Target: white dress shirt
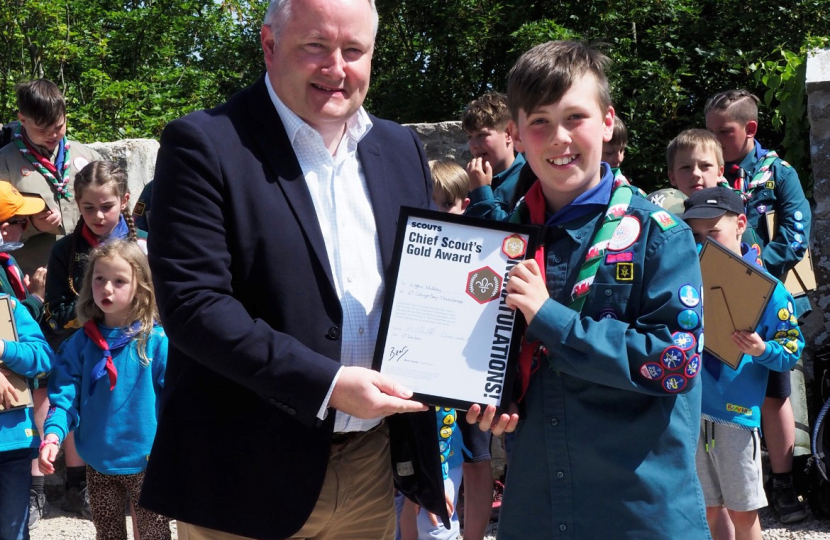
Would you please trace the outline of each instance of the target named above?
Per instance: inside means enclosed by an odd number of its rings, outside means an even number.
[[[341,330],[341,365],[371,368],[379,328],[384,292],[380,250],[373,210],[363,171],[357,155],[357,144],[373,127],[368,115],[362,107],[346,122],[346,129],[333,157],[328,150],[321,135],[286,106],[274,92],[269,77],[265,77],[267,89],[285,128],[304,175],[322,233],[334,282],[343,313],[343,322]],[[334,432],[365,431],[377,425],[381,419],[361,420],[337,410]],[[329,398],[341,372],[339,370],[317,414],[320,419],[326,418]]]

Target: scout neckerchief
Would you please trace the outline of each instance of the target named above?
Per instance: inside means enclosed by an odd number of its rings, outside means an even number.
[[[21,276],[20,271],[9,254],[5,253],[0,253],[0,265],[2,265],[16,297],[20,300],[25,300],[28,296],[28,291]]]
[[[627,210],[635,190],[622,175],[617,175],[614,179],[610,200],[601,225],[593,237],[571,293],[570,309],[581,312],[603,257],[610,241]],[[546,203],[541,187],[541,183],[537,180],[531,187],[521,205],[511,217],[511,221],[536,225],[542,225],[546,223],[545,213]],[[531,374],[534,370],[534,361],[543,350],[541,342],[528,343],[524,337],[520,348],[519,371],[521,385],[520,402],[526,392]],[[534,257],[543,276],[545,275],[545,260],[544,243],[542,242],[535,252]]]
[[[763,158],[758,169],[755,172],[752,178],[747,183],[746,172],[739,164],[732,165],[731,173],[736,175],[736,179],[731,187],[725,179],[719,185],[723,187],[728,187],[732,189],[741,196],[746,205],[757,189],[765,187],[767,183],[772,177],[772,166],[779,157],[775,151],[770,150],[757,159]],[[757,149],[752,152],[759,152],[764,150],[756,143]]]
[[[99,237],[93,233],[91,229],[84,222],[81,232],[82,237],[87,241],[92,248],[96,247],[101,243],[111,238],[116,239],[123,239],[127,237],[129,233],[129,228],[123,216],[120,216],[118,223],[111,233],[105,237]]]
[[[102,350],[103,356],[101,360],[91,370],[92,380],[89,390],[91,396],[95,382],[107,375],[110,383],[110,392],[114,389],[117,379],[117,370],[112,359],[112,352],[127,345],[134,337],[140,326],[140,322],[134,322],[127,330],[121,329],[119,334],[110,346],[102,335],[95,321],[89,320],[84,325],[84,332],[90,340]]]
[[[14,135],[14,143],[23,157],[32,164],[35,169],[51,183],[56,190],[58,199],[70,199],[70,194],[68,188],[68,178],[70,158],[69,153],[69,144],[66,144],[66,137],[62,138],[59,144],[56,163],[52,164],[50,160],[39,153],[34,146],[23,136],[21,124]]]

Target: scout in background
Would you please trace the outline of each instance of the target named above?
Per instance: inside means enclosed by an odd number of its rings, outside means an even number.
[[[32,480],[31,469],[32,459],[36,457],[40,441],[32,407],[24,407],[0,412],[0,540],[25,540],[29,538],[29,522],[30,492]],[[0,340],[0,359],[4,364],[0,371],[0,401],[5,409],[10,409],[12,402],[18,401],[20,396],[7,377],[11,372],[31,379],[43,376],[50,371],[54,360],[52,349],[47,343],[38,325],[24,306],[12,299],[12,309],[19,341]]]
[[[610,166],[615,175],[621,174],[620,169],[621,165],[625,158],[625,152],[628,142],[628,134],[626,126],[619,116],[615,116],[612,136],[610,141],[603,143],[602,160]]]
[[[89,164],[75,179],[73,185],[77,206],[81,215],[71,234],[62,238],[54,245],[49,259],[46,283],[46,302],[44,321],[48,327],[47,338],[55,349],[80,327],[77,318],[75,308],[87,263],[86,256],[92,249],[107,238],[127,238],[136,242],[142,233],[135,228],[128,205],[129,197],[126,172],[115,163],[108,161],[96,161]],[[87,518],[91,517],[86,477],[87,466],[75,449],[74,436],[70,433],[64,444],[67,462],[67,492],[64,509],[80,513]]]
[[[38,214],[46,208],[45,203],[41,197],[21,194],[9,182],[0,182],[0,230],[2,234],[2,241],[0,245],[0,261],[4,271],[0,273],[0,292],[7,294],[19,300],[32,316],[35,322],[40,322],[44,308],[46,267],[38,268],[32,276],[25,275],[13,256],[9,252],[18,249],[24,245],[21,241],[24,232],[30,225],[30,217]],[[48,515],[50,510],[44,491],[44,476],[39,470],[36,459],[31,461],[32,484],[30,494],[29,529],[35,529],[39,519]],[[49,378],[44,373],[42,378],[32,380],[33,414],[38,428],[41,434],[48,407],[46,386]]]
[[[168,343],[163,329],[159,326],[153,286],[146,256],[134,241],[112,240],[96,247],[90,254],[77,305],[77,316],[83,328],[61,345],[49,384],[50,409],[39,457],[41,470],[47,474],[54,473],[54,462],[61,444],[74,430],[78,451],[87,464],[87,486],[93,522],[99,539],[127,538],[124,504],[129,502],[135,511],[135,520],[142,540],[170,540],[169,519],[138,506],[138,499],[157,425],[157,418],[166,365]]]
[[[141,193],[138,200],[134,206],[132,215],[136,228],[149,234],[149,223],[152,204],[152,180],[146,184]]]
[[[469,148],[473,158],[467,166],[471,204],[466,212],[470,216],[502,220],[511,212],[526,190],[519,178],[519,174],[526,161],[521,154],[516,154],[510,128],[510,116],[505,95],[497,92],[490,92],[469,103],[461,118],[462,128],[467,135]]]
[[[715,540],[726,538],[716,534],[722,506],[727,509],[737,538],[762,540],[758,509],[768,506],[763,484],[760,437],[761,407],[770,371],[787,372],[798,362],[804,343],[797,321],[793,298],[779,281],[755,331],[735,331],[732,336],[733,341],[744,354],[736,370],[728,367],[705,351],[702,355],[703,398],[701,432],[696,455],[697,470],[702,484],[710,529]],[[747,225],[743,202],[740,196],[727,187],[711,187],[693,193],[684,203],[685,211],[681,218],[692,228],[697,243],[702,243],[709,236],[753,265],[758,264],[759,252],[740,241]]]
[[[747,230],[744,234],[744,242],[750,245],[758,245],[765,269],[775,278],[782,280],[788,271],[803,257],[810,238],[811,212],[796,171],[775,152],[762,148],[755,138],[758,128],[758,98],[745,90],[729,90],[712,97],[707,103],[704,110],[707,128],[717,137],[722,146],[725,163],[724,175],[730,186],[741,195],[746,208]],[[769,455],[772,472],[771,492],[772,506],[783,523],[802,521],[807,515],[794,490],[792,476],[793,453],[795,442],[795,423],[792,405],[789,398],[791,391],[789,373],[771,372],[768,382],[767,397],[762,408],[763,433]],[[778,228],[774,239],[770,240],[766,225],[766,213],[774,211],[778,217]],[[806,295],[796,299],[797,310],[803,318],[810,311],[809,300]]]
[[[74,199],[72,184],[75,176],[88,163],[102,158],[99,154],[80,143],[66,139],[66,102],[58,86],[46,79],[38,79],[16,86],[19,128],[15,133],[13,143],[0,149],[0,180],[8,181],[21,192],[40,195],[46,203],[47,209],[31,218],[33,227],[24,235],[26,245],[16,253],[17,261],[26,273],[31,275],[48,261],[52,245],[62,236],[71,233],[79,215]]]
[[[544,43],[525,53],[509,72],[508,101],[516,129],[512,136],[522,144],[528,164],[538,178],[510,220],[546,226],[547,239],[534,258],[518,265],[509,273],[507,304],[523,313],[527,327],[519,363],[521,389],[517,393],[523,422],[517,430],[499,524],[499,539],[549,539],[555,530],[573,540],[619,537],[620,531],[636,531],[639,537],[699,540],[709,535],[694,459],[700,423],[701,393],[695,362],[701,331],[700,272],[692,233],[687,226],[643,198],[626,181],[616,181],[609,165],[601,163],[602,145],[612,137],[614,114],[605,70],[610,60],[599,52],[580,43],[561,41]],[[495,415],[495,407],[471,406],[466,418],[495,433],[516,429],[518,414]],[[694,338],[695,347],[677,345],[681,336]]]
[[[455,540],[459,538],[460,528],[457,506],[458,496],[462,478],[462,456],[464,447],[458,427],[456,409],[435,407],[438,422],[439,444],[446,498],[450,517],[451,528],[447,529],[439,522],[436,516],[419,507],[413,502],[398,493],[395,500],[399,523],[396,540],[428,540],[432,539]],[[431,160],[429,165],[434,184],[433,199],[440,211],[461,215],[470,202],[466,197],[468,182],[467,172],[455,162],[444,160]],[[491,493],[492,473],[486,489]]]

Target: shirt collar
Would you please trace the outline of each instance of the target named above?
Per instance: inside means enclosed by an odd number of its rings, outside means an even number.
[[[287,134],[293,146],[295,143],[296,137],[300,130],[307,129],[312,131],[322,138],[319,133],[282,102],[274,90],[267,73],[266,72],[265,82],[268,93],[286,130]],[[346,136],[356,143],[367,135],[373,124],[368,114],[362,106],[361,106],[355,114],[347,120]]]
[[[601,163],[602,169],[602,176],[600,182],[592,188],[581,194],[570,203],[549,217],[546,223],[547,226],[562,224],[595,211],[596,207],[607,207],[610,201],[613,184],[614,175],[609,166],[605,162]]]

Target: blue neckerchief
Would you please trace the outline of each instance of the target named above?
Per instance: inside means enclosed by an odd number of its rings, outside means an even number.
[[[596,186],[581,194],[570,203],[552,215],[547,217],[546,226],[550,227],[568,222],[589,214],[594,213],[601,209],[606,209],[610,200],[613,185],[614,175],[609,166],[604,161],[601,165],[603,169],[601,180]]]
[[[59,143],[58,152],[55,164],[56,171],[57,171],[56,177],[59,181],[62,177],[65,157],[65,145],[66,137],[63,137]]]
[[[119,220],[118,224],[116,226],[107,238],[108,239],[122,239],[126,238],[129,234],[129,228],[122,214]]]

